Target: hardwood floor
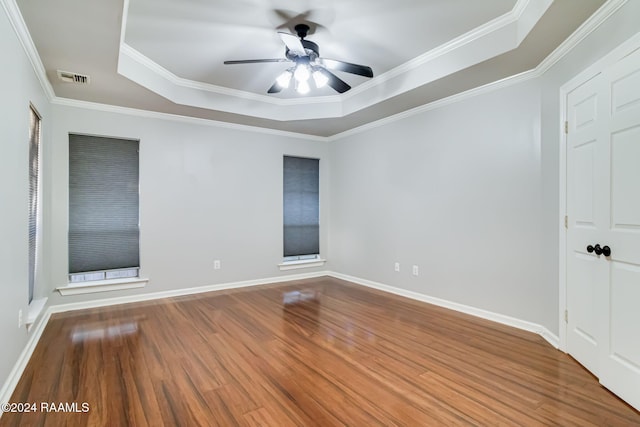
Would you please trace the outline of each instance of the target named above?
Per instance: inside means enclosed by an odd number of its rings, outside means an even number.
[[[330,278],[321,278],[270,286],[212,293],[53,315],[13,395],[12,402],[31,402],[38,406],[34,413],[5,413],[0,420],[2,426],[47,425],[254,426],[370,426],[381,425],[426,426],[454,425],[583,426],[640,426],[640,414],[600,386],[595,378],[568,356],[556,350],[537,335]],[[42,402],[59,408],[61,402],[77,412],[42,412]]]

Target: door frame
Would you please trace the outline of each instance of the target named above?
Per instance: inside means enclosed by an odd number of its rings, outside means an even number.
[[[558,220],[559,242],[559,311],[558,315],[559,323],[559,349],[567,353],[567,323],[565,319],[565,311],[567,307],[567,258],[566,254],[567,246],[567,228],[565,228],[565,217],[567,213],[567,135],[565,131],[565,123],[568,119],[567,114],[567,100],[569,93],[588,81],[607,68],[640,48],[640,31],[585,69],[560,87],[559,100],[560,110],[559,133],[559,216]]]

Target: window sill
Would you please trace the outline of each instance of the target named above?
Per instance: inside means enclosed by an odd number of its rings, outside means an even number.
[[[32,300],[28,307],[26,325],[28,327],[34,323],[38,317],[42,312],[46,304],[48,298],[42,298],[38,299]]]
[[[310,259],[308,260],[303,260],[289,261],[278,264],[279,269],[282,271],[290,270],[307,268],[320,267],[326,263],[326,259]]]
[[[148,281],[146,278],[127,278],[125,279],[114,279],[89,282],[82,282],[72,283],[57,288],[61,295],[65,296],[83,294],[129,289],[145,287]]]

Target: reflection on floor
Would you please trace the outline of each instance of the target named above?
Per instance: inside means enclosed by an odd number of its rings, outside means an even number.
[[[88,408],[88,412],[76,411],[4,413],[0,425],[209,426],[323,426],[542,425],[618,426],[640,425],[640,414],[600,386],[595,378],[568,356],[556,350],[537,335],[328,277],[58,314],[52,317],[12,397],[12,402],[70,403],[65,409]]]

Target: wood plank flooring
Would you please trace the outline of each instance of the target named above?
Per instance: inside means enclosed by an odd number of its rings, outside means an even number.
[[[5,413],[0,419],[0,426],[50,425],[145,426],[378,426],[498,425],[503,426],[640,426],[640,414],[600,386],[595,378],[568,356],[552,348],[539,336],[434,306],[375,291],[332,278],[320,278],[282,284],[65,313],[52,316],[11,400],[38,404],[37,413]],[[54,405],[69,403],[74,412],[42,412],[42,402]]]

